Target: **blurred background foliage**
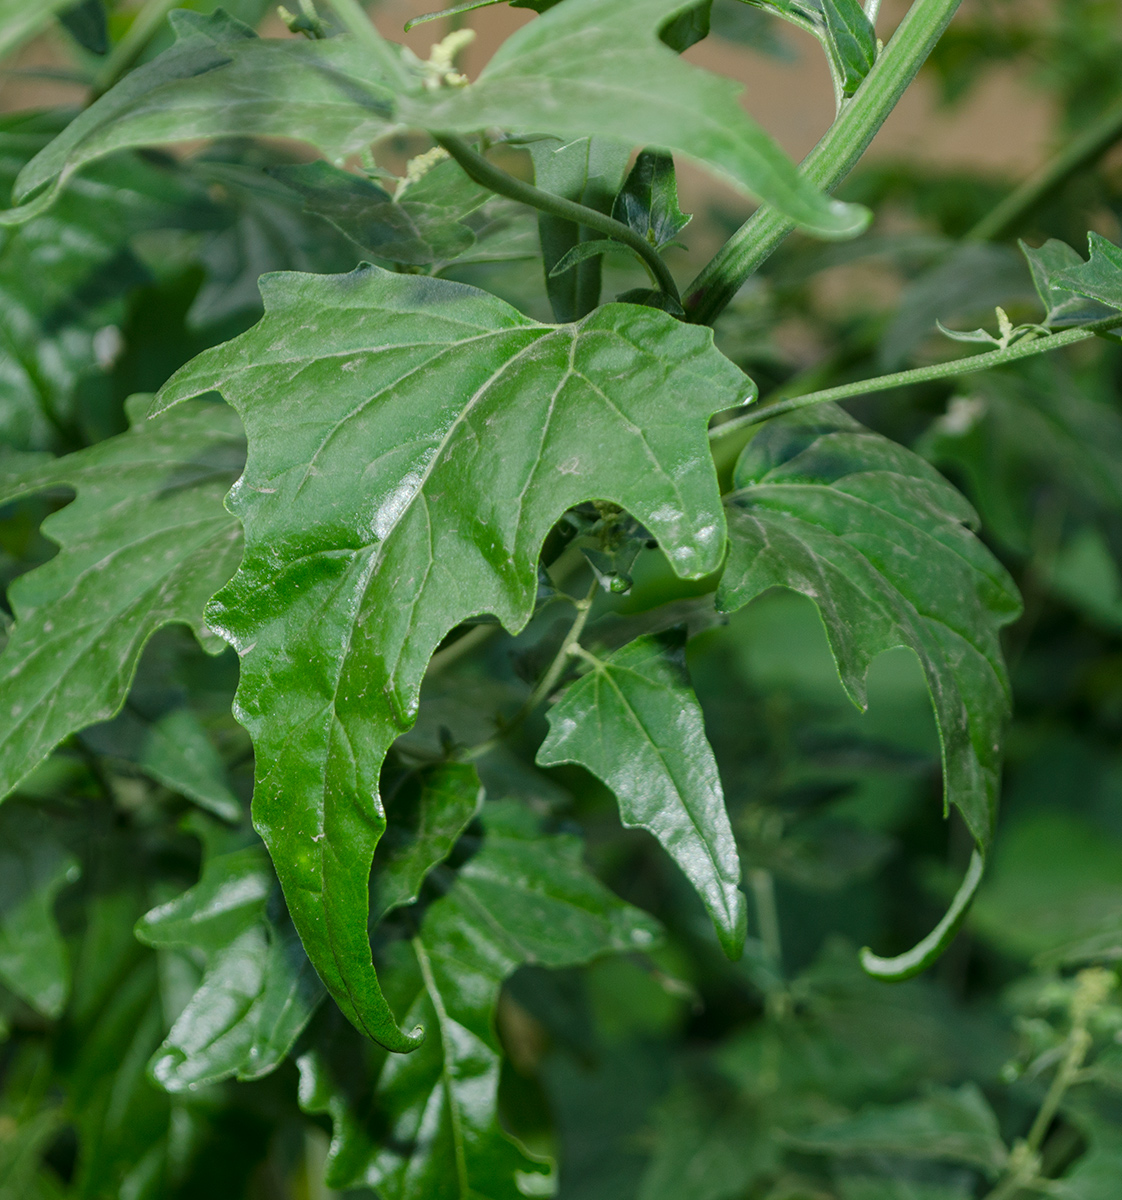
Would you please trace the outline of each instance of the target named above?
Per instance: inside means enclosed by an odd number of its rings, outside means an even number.
[[[865,716],[845,699],[811,603],[776,591],[724,621],[644,550],[631,567],[632,591],[600,600],[590,629],[605,645],[686,620],[689,660],[747,869],[752,932],[742,961],[726,962],[695,894],[647,834],[621,830],[612,796],[581,769],[530,767],[544,721],[479,763],[489,797],[517,797],[558,831],[580,833],[591,868],[615,893],[658,917],[667,933],[660,947],[568,969],[523,968],[504,988],[498,1009],[504,1125],[530,1152],[554,1158],[557,1195],[572,1200],[954,1200],[1030,1194],[994,1182],[1032,1150],[1062,1200],[1118,1200],[1122,1177],[1122,1007],[1113,973],[1122,946],[1122,350],[1101,340],[996,372],[852,402],[858,419],[919,451],[960,486],[980,511],[985,538],[1018,579],[1027,611],[1006,637],[1016,702],[995,858],[964,934],[926,977],[894,987],[861,976],[855,949],[901,950],[931,929],[964,870],[971,846],[957,819],[941,820],[937,736],[918,664],[903,651],[877,660]],[[221,824],[246,812],[253,775],[249,741],[229,714],[238,667],[231,651],[212,658],[178,628],[152,639],[125,711],[64,745],[0,812],[0,1198],[319,1199],[332,1122],[308,1096],[314,1046],[349,1043],[324,1005],[287,1063],[260,1078],[166,1091],[147,1066],[211,965],[203,949],[133,932],[137,921],[196,882],[203,857],[247,846]],[[224,143],[192,156],[121,154],[86,172],[48,214],[0,236],[0,439],[8,455],[66,453],[124,430],[126,396],[155,389],[184,361],[258,319],[257,277],[266,270],[346,271],[359,251],[263,170],[290,160],[285,146]],[[907,154],[875,155],[841,190],[878,212],[870,233],[834,247],[795,237],[744,288],[717,327],[719,345],[769,393],[834,384],[957,354],[934,321],[972,329],[1002,304],[1016,320],[1040,319],[1030,278],[1014,243],[1058,237],[1080,248],[1091,228],[1117,241],[1122,220],[1122,120],[1117,129],[997,231],[985,222],[1021,178]],[[1055,153],[1122,104],[1122,4],[1117,0],[979,0],[964,7],[925,70],[943,105],[964,111],[993,74],[1013,67],[1050,112]],[[81,90],[161,48],[162,32],[122,52],[136,9],[84,0],[40,14],[51,53],[9,58],[0,140],[3,187],[73,112],[21,108],[22,89],[48,79]],[[420,749],[486,738],[493,709],[519,697],[559,636],[548,604],[521,637],[492,636],[482,653],[449,663],[428,686],[411,745]],[[536,317],[548,314],[540,272],[516,253],[534,226],[504,209],[511,255],[445,268],[444,275],[486,284]],[[717,0],[712,38],[798,71],[812,49],[755,9]],[[5,584],[55,553],[38,525],[66,496],[9,504],[0,523],[0,580]],[[699,197],[691,253],[733,229],[724,199]],[[1013,108],[971,136],[996,148],[1022,118]],[[259,0],[231,0],[226,7],[253,24],[269,15]],[[606,296],[635,285],[629,268],[608,264]],[[1063,1070],[1066,1088],[1050,1109],[1049,1087]]]

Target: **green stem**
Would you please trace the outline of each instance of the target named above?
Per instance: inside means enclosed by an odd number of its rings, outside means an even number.
[[[975,225],[966,236],[966,240],[975,242],[992,240],[1002,237],[1047,196],[1080,170],[1094,162],[1122,136],[1122,100],[1108,109],[1082,133],[1066,144],[1060,152],[1025,181]]]
[[[853,168],[921,67],[957,9],[962,0],[916,0],[858,90],[831,127],[801,166],[802,175],[824,191],[832,191]],[[685,306],[689,321],[711,325],[750,275],[772,254],[796,226],[788,219],[769,207],[761,207],[733,236],[687,288]]]
[[[715,427],[710,432],[711,441],[722,439],[744,428],[785,413],[820,404],[880,392],[914,384],[953,378],[999,366],[1088,340],[1098,332],[1108,330],[1122,323],[1121,313],[1079,328],[1062,331],[1045,337],[1027,338],[1007,348],[837,386],[767,404]]]
[[[756,911],[759,936],[764,951],[777,973],[782,974],[782,945],[773,877],[770,871],[755,867],[748,872],[748,878]]]
[[[594,209],[539,189],[512,176],[496,167],[459,137],[449,133],[432,132],[432,136],[463,168],[476,183],[498,194],[525,204],[550,215],[588,227],[626,245],[637,253],[647,267],[656,286],[676,303],[680,304],[678,289],[668,267],[652,244],[628,226]]]
[[[460,756],[461,761],[474,761],[489,752],[524,721],[554,690],[576,649],[590,614],[599,585],[595,578],[585,599],[572,601],[577,611],[573,622],[548,668],[531,694],[510,721],[506,723],[500,732],[473,747],[468,748]]]
[[[113,48],[98,72],[93,84],[92,98],[96,99],[110,89],[133,65],[143,52],[168,14],[181,0],[147,0],[132,22],[124,36]]]

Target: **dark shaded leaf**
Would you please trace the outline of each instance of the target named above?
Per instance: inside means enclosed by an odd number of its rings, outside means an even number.
[[[677,188],[673,159],[671,155],[656,150],[644,150],[639,155],[615,201],[612,215],[644,237],[658,249],[671,242],[692,218],[681,212],[678,205]]]
[[[876,655],[901,644],[913,650],[924,668],[940,731],[946,804],[957,804],[979,846],[988,846],[996,815],[1003,725],[1008,707],[1008,685],[997,632],[1020,612],[1019,598],[1009,575],[968,529],[975,519],[968,503],[919,457],[862,427],[839,410],[817,411],[813,416],[770,424],[749,444],[736,470],[737,491],[728,498],[731,553],[718,593],[718,608],[729,612],[776,585],[807,594],[819,608],[843,683],[856,704],[865,705],[865,674]]]
[[[61,889],[79,877],[79,863],[59,840],[47,815],[19,804],[13,803],[0,807],[0,981],[44,1016],[57,1017],[62,1010],[70,988],[70,969],[67,951],[54,917],[54,902]]]
[[[139,415],[148,398],[134,398],[132,430],[95,446],[0,479],[0,501],[49,489],[73,488],[78,498],[43,523],[43,531],[62,547],[55,558],[19,578],[8,590],[16,621],[0,659],[0,708],[6,719],[0,735],[0,795],[6,794],[63,739],[83,727],[113,716],[124,701],[143,646],[156,629],[173,621],[190,625],[205,646],[219,648],[203,621],[203,605],[232,574],[241,554],[241,529],[223,506],[223,498],[243,459],[243,443],[236,415],[223,405],[201,402],[149,424]]]

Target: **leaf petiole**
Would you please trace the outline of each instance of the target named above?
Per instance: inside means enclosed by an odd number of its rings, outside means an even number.
[[[547,214],[591,228],[626,245],[636,252],[646,267],[656,287],[680,306],[681,302],[677,286],[666,264],[654,246],[629,226],[592,208],[550,193],[517,179],[495,166],[458,136],[450,133],[432,132],[434,139],[455,159],[474,182],[498,194],[525,204]]]

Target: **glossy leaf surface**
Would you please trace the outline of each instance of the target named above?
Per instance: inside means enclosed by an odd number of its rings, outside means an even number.
[[[769,136],[741,111],[735,84],[684,62],[658,40],[658,29],[684,7],[682,0],[565,0],[506,39],[473,85],[402,99],[398,112],[404,122],[425,128],[468,133],[494,126],[523,134],[546,133],[566,139],[594,135],[616,138],[630,145],[656,146],[685,155],[770,204],[809,231],[829,238],[857,234],[866,224],[863,210],[830,199],[805,182]]]
[[[267,903],[276,881],[264,848],[259,844],[208,856],[199,882],[184,894],[147,913],[137,925],[137,937],[150,946],[202,954],[206,968],[199,987],[180,1014],[150,1063],[151,1076],[168,1092],[179,1092],[228,1078],[253,1079],[271,1072],[282,1062],[325,993],[289,923],[276,923],[267,916]]]
[[[62,740],[80,728],[111,717],[122,705],[145,642],[163,624],[188,623],[206,646],[220,647],[203,622],[203,608],[210,596],[231,576],[241,556],[241,529],[223,506],[223,497],[244,458],[243,440],[235,414],[223,405],[198,402],[152,424],[140,419],[129,432],[68,456],[0,477],[0,502],[48,489],[73,488],[77,499],[42,523],[43,532],[61,546],[58,556],[18,579],[8,591],[16,622],[0,658],[0,711],[6,715],[0,734],[0,795],[5,795]]]
[[[500,1058],[494,1021],[500,986],[518,967],[529,964],[557,967],[587,962],[602,954],[650,948],[659,936],[653,919],[613,897],[583,866],[580,840],[569,835],[542,836],[535,818],[520,805],[493,803],[483,807],[483,845],[457,872],[449,891],[427,909],[411,952],[416,964],[398,968],[403,977],[394,989],[410,999],[405,1025],[421,1023],[431,1031],[423,1047],[411,1055],[385,1057],[365,1121],[360,1119],[349,1102],[347,1060],[333,1059],[327,1046],[300,1058],[302,1103],[309,1111],[330,1113],[336,1123],[327,1179],[333,1187],[373,1186],[385,1200],[428,1200],[432,1197],[474,1196],[505,1200],[519,1196],[515,1173],[539,1174],[500,1129],[497,1111]],[[366,1090],[351,1072],[350,1084]]]
[[[273,855],[296,925],[318,970],[347,1014],[383,1043],[403,1049],[415,1043],[397,1031],[377,986],[366,939],[368,874],[385,822],[378,796],[378,776],[387,748],[413,722],[424,667],[445,633],[469,616],[491,611],[510,629],[519,629],[533,612],[539,548],[565,509],[590,498],[609,499],[630,510],[658,538],[677,573],[697,577],[716,567],[723,552],[723,522],[705,430],[708,414],[748,398],[752,384],[713,348],[710,331],[687,327],[653,310],[607,305],[576,326],[541,326],[495,298],[458,284],[395,275],[373,267],[336,277],[271,276],[262,283],[267,315],[252,331],[188,364],[161,392],[160,407],[218,388],[241,414],[250,440],[250,462],[230,501],[247,530],[247,557],[235,581],[216,598],[209,617],[243,657],[237,714],[253,736],[259,762],[253,817]],[[637,454],[647,466],[640,474],[628,466]]]
[[[998,638],[999,629],[1020,613],[1019,597],[1008,574],[968,529],[975,517],[968,503],[924,461],[832,408],[802,420],[777,420],[751,441],[735,471],[738,490],[728,499],[731,553],[718,593],[718,607],[733,611],[774,585],[806,594],[819,608],[844,685],[856,703],[865,706],[865,676],[873,659],[884,650],[906,645],[919,657],[931,692],[942,746],[946,803],[958,805],[980,847],[988,846],[996,814],[1003,726],[1008,708],[1008,686]]]
[[[589,657],[590,668],[549,711],[550,733],[536,756],[542,766],[576,761],[594,773],[616,793],[624,826],[645,828],[656,836],[696,889],[711,916],[727,956],[740,957],[746,930],[746,904],[740,888],[740,864],[714,756],[705,734],[703,717],[685,670],[683,638],[673,635],[641,637],[603,659]]]
[[[39,811],[14,804],[0,808],[0,981],[44,1016],[58,1017],[69,993],[70,971],[67,950],[54,917],[54,903],[60,890],[79,876],[78,862],[53,833],[49,819]]]

